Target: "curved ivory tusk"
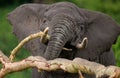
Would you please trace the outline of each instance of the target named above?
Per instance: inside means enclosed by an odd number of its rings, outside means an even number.
[[[41,36],[40,41],[40,42],[45,43],[49,40],[49,37],[47,37],[48,35],[49,26],[48,28],[47,26],[43,32],[44,34]]]
[[[72,51],[72,49],[67,48],[63,47],[63,50],[70,51]]]
[[[79,42],[76,46],[76,48],[81,49],[86,48],[87,44],[88,44],[88,40],[87,37],[84,37],[84,38],[80,44]]]

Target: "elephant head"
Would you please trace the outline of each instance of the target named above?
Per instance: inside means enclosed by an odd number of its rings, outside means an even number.
[[[62,49],[62,48],[67,45],[72,47],[69,47],[75,50],[80,50],[81,44],[78,44],[82,42],[83,46],[85,46],[88,38],[88,46],[85,48],[82,49],[89,50],[96,49],[96,51],[102,47],[103,49],[101,50],[104,50],[110,48],[117,38],[120,33],[120,26],[113,20],[108,16],[101,13],[88,11],[88,10],[81,9],[70,3],[66,3],[62,2],[64,3],[57,3],[50,6],[51,5],[35,4],[25,4],[19,7],[9,14],[8,17],[9,21],[12,23],[14,32],[20,40],[33,33],[40,31],[40,28],[45,29],[45,27],[49,27],[49,31],[48,34],[50,35],[50,39],[45,50],[41,54],[41,55],[50,60],[58,57],[61,55]],[[37,39],[30,42],[26,45],[29,50],[33,52],[40,52],[40,44],[39,39]],[[35,48],[35,49],[32,48],[36,47]],[[64,5],[64,9],[63,7]]]
[[[67,44],[68,46],[72,46],[78,48],[76,49],[80,49],[86,47],[87,43],[87,39],[86,37],[84,38],[81,37],[81,34],[80,36],[75,34],[80,31],[76,31],[78,30],[77,25],[73,20],[73,19],[66,15],[62,14],[58,15],[55,15],[48,24],[44,24],[47,26],[51,26],[49,31],[50,31],[49,33],[50,37],[46,50],[44,56],[45,54],[45,58],[50,59],[54,59],[63,55],[64,54],[61,54],[63,47]],[[68,47],[71,49],[72,49],[72,47]],[[73,57],[72,55],[71,57]]]

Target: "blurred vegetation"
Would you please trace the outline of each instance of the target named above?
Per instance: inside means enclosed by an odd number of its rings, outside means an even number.
[[[17,39],[12,33],[12,28],[10,24],[8,22],[6,18],[8,13],[20,5],[24,3],[36,2],[43,3],[52,3],[64,1],[68,1],[74,3],[78,6],[82,8],[85,8],[91,10],[99,11],[105,13],[109,15],[115,19],[120,25],[120,0],[0,0],[0,50],[2,50],[5,54],[9,56],[10,52],[18,43]],[[11,74],[5,77],[8,78],[29,78],[31,77],[30,72],[31,72],[29,68],[28,70],[22,71],[24,72],[19,72]],[[115,56],[117,61],[117,65],[120,66],[120,38],[118,38],[117,42],[114,46],[113,44],[113,49],[115,52]],[[26,57],[30,55],[30,54],[26,49],[22,48],[18,54],[16,58],[16,60],[19,60]]]
[[[17,39],[12,33],[12,29],[9,23],[6,18],[7,17],[7,13],[8,13],[13,10],[16,6],[14,6],[10,5],[12,6],[0,7],[0,51],[1,49],[4,53],[5,54],[8,56],[10,55],[10,51],[18,44],[18,40]],[[6,76],[6,78],[17,78],[15,77],[20,78],[24,78],[29,77],[30,78],[30,70],[31,69],[27,70],[26,70],[22,72],[13,73],[13,74]],[[23,48],[22,49],[18,54],[16,59],[14,60],[19,60],[28,56],[29,55],[31,54],[26,50]],[[29,73],[27,73],[28,71]]]

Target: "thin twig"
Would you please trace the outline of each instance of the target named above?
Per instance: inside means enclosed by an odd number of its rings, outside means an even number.
[[[6,62],[10,62],[10,60],[1,50],[0,53],[0,59],[2,64],[4,64],[4,60]]]
[[[39,33],[32,34],[21,41],[17,46],[17,47],[14,48],[11,52],[11,53],[10,57],[9,57],[11,61],[15,58],[15,55],[18,51],[23,45],[31,40],[36,38],[41,37],[41,35],[45,34],[42,32],[37,32]],[[49,38],[48,34],[46,37]]]
[[[41,32],[41,31],[37,33],[33,34],[30,35],[21,41],[11,52],[11,53],[10,57],[9,57],[12,62],[15,57],[15,54],[20,50],[23,45],[33,39],[40,37],[42,37],[41,42],[44,42],[47,40],[51,39],[50,38],[49,34],[48,36],[47,33],[49,28],[47,28],[43,31],[45,32]],[[63,50],[70,51],[72,51],[72,49],[70,49],[63,47]],[[42,39],[47,39],[44,41],[44,40]]]
[[[80,76],[78,77],[80,78],[84,78],[80,70],[78,72]]]

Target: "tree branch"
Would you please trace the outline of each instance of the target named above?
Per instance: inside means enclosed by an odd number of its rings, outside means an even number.
[[[23,45],[31,40],[36,38],[41,37],[40,42],[44,42],[42,43],[47,42],[45,41],[50,39],[50,36],[48,34],[48,28],[49,30],[48,26],[43,32],[41,31],[37,33],[33,34],[30,35],[21,41],[11,52],[11,53],[10,57],[9,57],[12,62],[15,57],[15,54],[20,50]],[[63,47],[63,50],[70,51],[73,49],[70,49]]]
[[[91,74],[96,75],[96,78],[103,78],[103,76],[108,76],[108,78],[119,78],[120,76],[120,68],[115,66],[110,66],[106,67],[103,65],[93,62],[91,62],[81,58],[76,58],[73,60],[69,60],[61,58],[59,58],[52,60],[47,61],[47,60],[40,56],[31,56],[21,61],[17,62],[13,62],[13,63],[9,61],[8,62],[8,58],[6,58],[6,57],[2,52],[2,56],[0,52],[0,61],[3,65],[2,69],[0,71],[0,78],[2,78],[6,75],[12,72],[20,71],[25,69],[34,67],[39,68],[37,69],[41,71],[43,70],[50,71],[54,71],[60,69],[70,73],[80,73],[80,77],[81,75],[80,71],[87,74]],[[7,59],[7,60],[3,60],[6,59]]]
[[[45,34],[42,32],[37,32],[39,33],[32,34],[21,41],[12,51],[10,57],[9,57],[11,61],[15,58],[15,55],[18,51],[23,45],[31,40],[42,36],[43,35]],[[48,38],[49,38],[49,36],[45,36]]]

